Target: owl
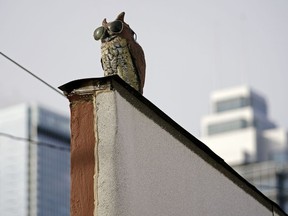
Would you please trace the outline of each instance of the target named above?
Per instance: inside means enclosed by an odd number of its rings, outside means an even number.
[[[117,74],[126,82],[131,86],[142,94],[145,80],[145,72],[146,66],[144,54],[143,50],[140,45],[136,41],[136,35],[135,33],[124,20],[125,12],[121,12],[113,22],[107,22],[105,17],[102,23],[102,26],[97,28],[94,32],[94,36],[95,40],[101,40],[101,61],[102,67],[104,71],[104,75],[107,76]]]

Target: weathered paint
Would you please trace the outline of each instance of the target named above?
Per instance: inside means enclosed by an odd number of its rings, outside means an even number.
[[[94,103],[92,97],[84,98],[79,97],[78,99],[70,98],[71,104],[70,106],[71,110],[71,216],[86,216],[93,215],[94,209],[94,176],[96,163],[94,155],[95,143],[96,143],[94,129]]]

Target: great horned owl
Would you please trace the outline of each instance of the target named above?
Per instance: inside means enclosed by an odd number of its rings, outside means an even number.
[[[125,12],[121,12],[117,17],[115,21],[109,22],[107,24],[106,18],[102,21],[102,26],[97,28],[94,32],[94,36],[95,40],[101,40],[101,61],[105,76],[117,74],[118,75],[131,86],[142,94],[143,94],[143,88],[145,80],[145,71],[146,65],[145,60],[144,53],[140,45],[136,41],[136,35],[134,31],[130,28],[128,24],[124,22],[124,18]]]

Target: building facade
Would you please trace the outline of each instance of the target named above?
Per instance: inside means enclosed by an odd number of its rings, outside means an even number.
[[[282,129],[277,127],[268,117],[268,110],[266,101],[264,97],[247,86],[242,86],[234,88],[216,91],[212,93],[211,100],[212,114],[203,117],[201,123],[201,140],[205,143],[228,163],[232,165],[245,163],[265,161],[273,159],[277,153],[282,151],[287,148],[287,133]]]
[[[221,216],[226,215],[241,216],[245,215],[278,216],[287,215],[276,204],[261,193],[205,145],[175,122],[149,101],[117,76],[110,76],[106,77],[76,80],[59,87],[69,99],[71,112],[71,216],[96,215],[122,216],[147,215],[206,215]]]
[[[26,215],[33,216],[42,215],[40,216],[56,215],[63,216],[69,215],[70,203],[70,139],[69,118],[39,106],[35,105],[23,104],[0,110],[0,189],[1,193],[0,200],[0,212],[7,216]]]

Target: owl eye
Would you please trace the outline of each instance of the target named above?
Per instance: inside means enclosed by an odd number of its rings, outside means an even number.
[[[98,27],[94,32],[94,39],[97,40],[101,39],[103,37],[105,30],[106,29],[102,26],[100,27]]]
[[[118,20],[117,20],[115,21],[114,21],[108,24],[108,28],[110,32],[111,31],[113,33],[118,33],[118,34],[122,32],[123,28],[123,22]]]

